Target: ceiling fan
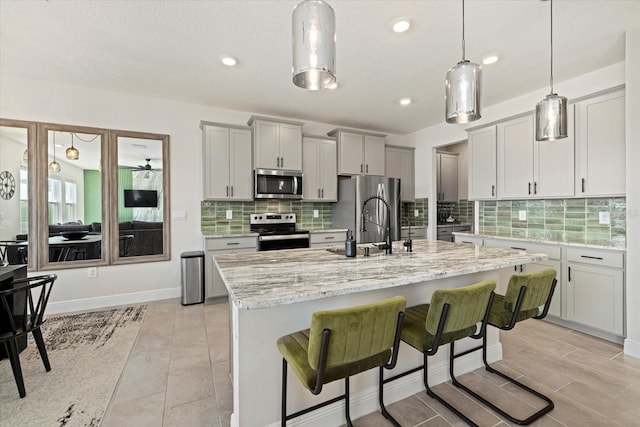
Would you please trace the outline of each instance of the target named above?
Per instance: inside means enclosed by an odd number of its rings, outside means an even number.
[[[138,169],[148,171],[152,171],[153,169],[151,165],[150,164],[151,159],[150,158],[146,158],[146,165],[139,165],[134,169]]]

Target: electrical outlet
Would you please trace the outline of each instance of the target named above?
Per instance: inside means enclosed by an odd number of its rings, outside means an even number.
[[[89,279],[90,278],[96,278],[98,274],[97,272],[97,268],[95,267],[91,267],[87,269]]]
[[[233,211],[231,210],[226,210],[226,219],[232,219],[233,217]]]
[[[526,221],[527,217],[527,215],[526,210],[519,210],[519,220],[522,221]]]
[[[604,225],[609,225],[610,223],[610,212],[599,212],[599,224]]]
[[[313,216],[314,218],[318,218],[319,216],[319,210],[315,210],[314,208],[313,212]]]
[[[419,211],[420,210],[416,209],[414,211],[414,217],[419,217]]]

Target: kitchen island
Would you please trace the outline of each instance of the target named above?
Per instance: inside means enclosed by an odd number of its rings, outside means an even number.
[[[312,312],[369,303],[397,295],[405,295],[409,306],[429,302],[433,290],[463,286],[486,279],[496,279],[500,293],[507,287],[500,278],[514,266],[544,260],[546,255],[506,249],[482,247],[438,241],[413,241],[414,252],[404,252],[399,242],[392,255],[376,253],[369,257],[348,258],[335,249],[304,249],[285,251],[273,251],[214,256],[214,262],[229,292],[231,320],[231,354],[230,359],[234,392],[234,407],[231,426],[251,426],[280,425],[281,357],[275,342],[280,336],[309,327]],[[373,370],[353,377],[351,384],[351,411],[353,419],[377,410],[377,372]],[[339,381],[325,386],[320,396],[313,396],[300,385],[294,375],[289,375],[289,410],[293,411],[342,393],[343,383]],[[385,386],[385,397],[388,404],[423,390],[420,372]],[[342,402],[296,419],[306,425],[328,426],[344,424]],[[446,357],[447,349],[443,348],[430,364],[430,383],[447,381]],[[419,353],[408,349],[402,344],[396,372],[420,365],[422,358]],[[472,354],[458,359],[459,372],[467,372],[481,366],[480,354]],[[491,331],[488,356],[490,361],[501,360],[501,349],[496,331]],[[469,347],[477,342],[463,342],[460,348]]]

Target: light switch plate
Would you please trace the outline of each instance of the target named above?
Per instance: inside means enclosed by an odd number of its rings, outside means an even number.
[[[519,210],[519,220],[522,221],[526,221],[527,217],[527,215],[526,210]]]
[[[416,209],[414,211],[414,217],[419,217],[419,211],[420,210]]]
[[[232,219],[233,217],[233,211],[231,210],[226,210],[226,219]]]
[[[97,276],[97,267],[91,267],[87,269],[89,279],[90,278],[96,278]]]
[[[185,220],[186,218],[186,211],[172,211],[172,219],[175,220]]]
[[[610,223],[610,212],[599,212],[599,224],[605,225],[609,225]]]
[[[319,216],[319,211],[314,209],[313,212],[313,216],[314,218],[318,218]]]

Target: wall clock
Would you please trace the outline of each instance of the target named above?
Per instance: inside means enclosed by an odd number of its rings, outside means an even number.
[[[0,174],[0,197],[5,200],[8,200],[12,198],[15,192],[15,180],[13,175],[8,171],[2,171]]]

